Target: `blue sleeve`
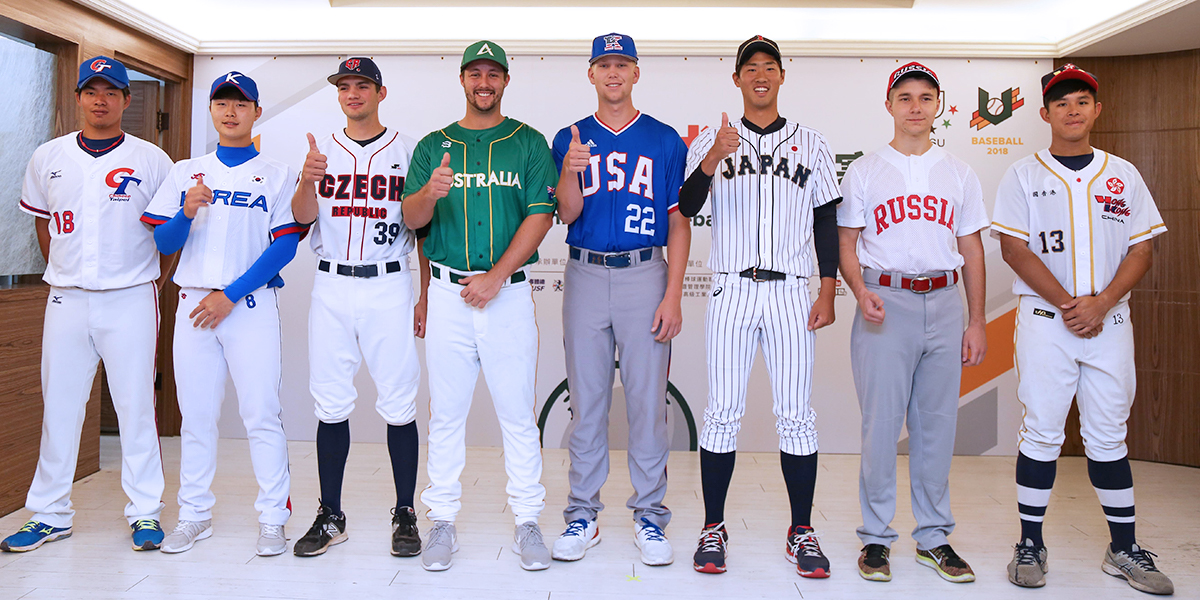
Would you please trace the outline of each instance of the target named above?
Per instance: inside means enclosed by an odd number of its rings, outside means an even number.
[[[264,286],[278,274],[295,256],[300,238],[300,232],[294,232],[277,237],[248,270],[224,290],[224,294],[235,303],[248,294]]]
[[[188,237],[193,219],[186,217],[183,210],[179,210],[175,216],[163,223],[156,225],[153,233],[155,242],[158,249],[162,254],[170,255],[180,250],[184,245]],[[145,216],[141,219],[148,222]]]

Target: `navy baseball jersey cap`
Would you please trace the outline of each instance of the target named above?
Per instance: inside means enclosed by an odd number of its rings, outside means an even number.
[[[357,76],[365,78],[381,86],[383,85],[381,72],[377,65],[369,58],[363,57],[351,57],[340,63],[337,73],[330,75],[327,79],[330,83],[336,86],[341,78],[347,76]]]
[[[764,52],[773,57],[782,65],[781,54],[778,46],[775,42],[760,35],[751,38],[742,43],[739,47],[735,64],[735,68],[740,69],[756,52]]]
[[[931,82],[935,88],[940,89],[940,83],[936,75],[932,70],[918,62],[910,62],[897,69],[890,75],[887,92],[894,88],[901,80],[907,77],[921,77]]]
[[[1052,86],[1063,81],[1070,80],[1079,80],[1090,86],[1094,90],[1098,92],[1098,82],[1095,76],[1070,63],[1066,63],[1058,68],[1042,77],[1042,95],[1045,96]]]
[[[588,64],[592,64],[604,56],[614,55],[623,56],[637,62],[638,58],[634,41],[630,36],[616,33],[612,33],[598,36],[593,40],[591,57]]]
[[[129,80],[127,71],[124,65],[115,59],[103,56],[97,56],[83,62],[80,66],[77,88],[83,88],[87,82],[96,77],[104,79],[119,89],[129,88]]]
[[[227,87],[233,87],[239,90],[249,101],[258,102],[259,98],[259,94],[256,82],[252,78],[237,71],[231,71],[215,79],[210,90],[210,100],[215,96],[218,91]]]

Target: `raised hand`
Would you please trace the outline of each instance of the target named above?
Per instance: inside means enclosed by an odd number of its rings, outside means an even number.
[[[582,173],[588,168],[591,156],[590,147],[585,144],[581,143],[577,125],[571,125],[572,138],[564,161],[564,165],[569,172],[576,173]]]
[[[433,171],[427,184],[433,197],[439,199],[447,196],[453,184],[454,176],[454,172],[450,167],[450,155],[447,151],[443,157],[440,166]]]
[[[302,172],[303,180],[315,183],[320,182],[325,176],[328,165],[327,162],[327,156],[321,153],[318,149],[313,134],[309,133],[306,134],[309,144],[309,149]]]
[[[211,204],[213,197],[212,190],[205,185],[203,181],[203,174],[199,174],[195,176],[195,185],[188,190],[185,196],[183,210],[186,217],[193,220],[197,215],[200,208]]]

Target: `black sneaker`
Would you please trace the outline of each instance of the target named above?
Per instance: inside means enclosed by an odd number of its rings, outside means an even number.
[[[418,556],[421,552],[421,541],[414,510],[410,507],[403,507],[398,510],[393,509],[392,528],[391,554],[395,556]]]
[[[716,524],[710,524],[705,526],[698,541],[698,546],[694,556],[694,569],[699,572],[717,574],[724,573],[726,569],[725,560],[727,553],[726,547],[728,537],[724,522]]]
[[[305,535],[294,543],[294,554],[301,557],[316,556],[325,553],[330,546],[344,542],[349,539],[346,530],[346,518],[344,513],[334,515],[331,509],[322,505],[312,526]]]
[[[858,562],[860,576],[867,580],[884,582],[891,581],[890,564],[888,559],[890,551],[888,547],[880,544],[869,544],[862,548]]]
[[[823,553],[819,545],[817,534],[813,528],[802,526],[795,526],[788,530],[786,556],[789,561],[795,563],[800,576],[808,578],[828,578],[830,574],[830,563]]]

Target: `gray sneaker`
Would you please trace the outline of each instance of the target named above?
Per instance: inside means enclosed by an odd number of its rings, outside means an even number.
[[[457,543],[456,529],[454,523],[447,521],[434,521],[434,526],[430,531],[422,552],[422,565],[425,570],[432,571],[443,571],[449,569],[452,563],[452,554],[460,549]]]
[[[1045,586],[1045,575],[1048,571],[1048,551],[1044,546],[1038,547],[1033,544],[1032,539],[1027,539],[1016,545],[1013,559],[1009,564],[1007,569],[1010,582],[1018,586],[1033,588]]]
[[[287,551],[287,541],[283,525],[273,525],[260,523],[260,535],[257,542],[256,550],[257,556],[273,556],[281,554]]]
[[[535,521],[516,526],[512,551],[520,555],[522,568],[529,571],[546,569],[550,566],[551,556],[544,542],[539,526]]]
[[[1157,569],[1152,559],[1156,555],[1133,544],[1131,553],[1123,550],[1114,553],[1109,545],[1102,564],[1102,570],[1107,574],[1127,580],[1130,586],[1137,590],[1153,594],[1166,595],[1174,594],[1173,582],[1164,574]]]
[[[162,553],[180,553],[191,549],[196,541],[206,539],[212,536],[211,519],[202,521],[194,521],[180,520],[174,529],[164,540],[160,548]]]

